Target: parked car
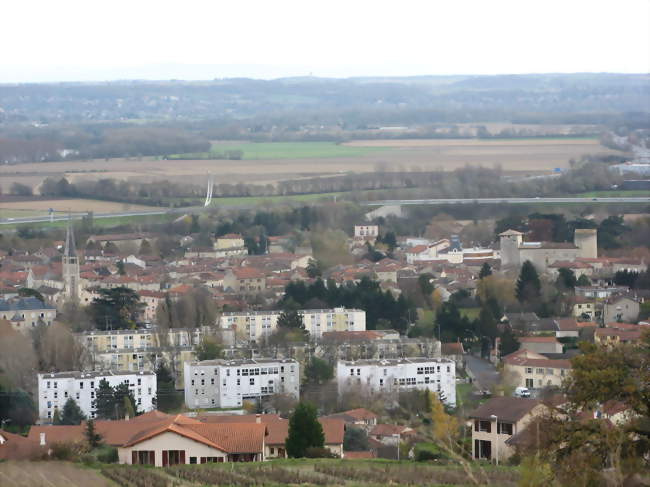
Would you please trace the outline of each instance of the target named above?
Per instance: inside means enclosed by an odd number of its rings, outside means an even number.
[[[514,395],[515,397],[524,398],[529,398],[531,395],[529,389],[525,387],[517,387],[515,390]]]

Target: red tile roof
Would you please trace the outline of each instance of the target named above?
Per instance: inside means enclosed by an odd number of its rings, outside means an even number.
[[[568,369],[572,368],[569,360],[561,359],[549,359],[542,355],[525,349],[521,349],[502,358],[502,361],[506,364],[517,366],[523,366],[542,367]]]
[[[387,436],[407,434],[413,431],[412,429],[406,426],[389,424],[377,424],[372,429],[369,434],[373,436]]]

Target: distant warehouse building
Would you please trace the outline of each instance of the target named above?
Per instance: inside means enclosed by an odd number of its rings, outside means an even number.
[[[455,363],[452,359],[438,358],[404,358],[400,359],[377,359],[350,361],[338,361],[337,366],[337,381],[339,394],[354,390],[371,394],[388,393],[414,389],[421,390],[427,390],[437,393],[440,399],[448,406],[455,407],[456,403],[456,382]]]
[[[342,331],[366,331],[366,311],[355,309],[342,308],[326,309],[301,310],[297,312],[302,316],[306,331],[308,331],[312,339],[321,339],[323,332]],[[276,331],[278,319],[282,311],[260,311],[256,312],[231,312],[222,314],[219,322],[221,328],[235,328],[237,338],[253,341],[259,341]]]
[[[212,360],[196,362],[185,362],[184,367],[184,386],[186,406],[190,408],[220,408],[241,407],[244,400],[260,401],[264,398],[277,393],[288,394],[299,400],[300,371],[298,362],[293,359],[246,359],[244,360]]]
[[[39,417],[41,421],[48,422],[52,420],[56,411],[62,412],[64,404],[70,398],[75,400],[84,414],[89,418],[95,418],[95,408],[96,392],[101,381],[105,379],[112,388],[124,383],[127,384],[135,399],[137,412],[147,412],[153,410],[157,389],[156,374],[152,372],[87,372],[69,371],[71,372],[47,373],[38,374],[38,393]]]

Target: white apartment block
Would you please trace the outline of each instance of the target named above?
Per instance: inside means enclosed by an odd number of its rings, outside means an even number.
[[[39,415],[40,420],[44,422],[51,421],[56,410],[62,411],[66,401],[70,398],[75,400],[84,414],[89,418],[95,418],[95,409],[93,405],[95,398],[95,394],[101,380],[106,379],[112,388],[122,383],[127,383],[135,398],[137,411],[146,412],[153,410],[157,390],[155,373],[147,372],[132,373],[126,372],[87,372],[69,371],[71,372],[47,373],[39,373],[37,377],[38,381],[38,393]]]
[[[366,311],[355,309],[335,308],[330,309],[298,310],[303,319],[305,330],[309,332],[311,339],[320,339],[323,332],[342,331],[366,331]],[[259,311],[255,312],[237,312],[223,313],[219,322],[221,328],[234,328],[238,338],[253,341],[259,341],[276,331],[278,319],[282,311]]]
[[[437,393],[442,401],[449,406],[456,407],[456,380],[455,363],[452,359],[438,358],[403,358],[401,359],[375,359],[351,361],[338,361],[336,374],[339,394],[352,390],[364,391],[371,394],[390,393],[412,389],[427,390]]]
[[[184,386],[186,406],[190,408],[222,408],[241,407],[244,400],[260,400],[264,397],[278,393],[289,394],[299,399],[300,374],[299,363],[293,359],[245,359],[243,360],[213,360],[197,362],[185,362],[184,367]]]

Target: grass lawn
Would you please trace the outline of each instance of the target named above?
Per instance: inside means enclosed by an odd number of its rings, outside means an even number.
[[[239,197],[231,197],[213,198],[211,205],[213,207],[227,207],[245,205],[245,206],[287,202],[311,202],[326,199],[333,200],[335,196],[344,195],[347,193],[315,193],[313,194],[307,194],[280,196],[261,196]]]
[[[466,317],[471,320],[477,319],[480,313],[480,308],[476,307],[477,308],[460,308],[459,310],[462,316]]]
[[[581,193],[574,196],[578,197],[650,197],[650,191],[646,190],[607,190],[603,191],[596,191]]]
[[[213,143],[210,153],[223,153],[227,151],[243,151],[243,160],[272,159],[288,159],[321,158],[350,157],[358,156],[386,149],[379,147],[352,147],[338,144],[334,142],[244,142],[240,143]],[[209,158],[209,153],[191,153],[170,156],[171,159],[204,159]]]

